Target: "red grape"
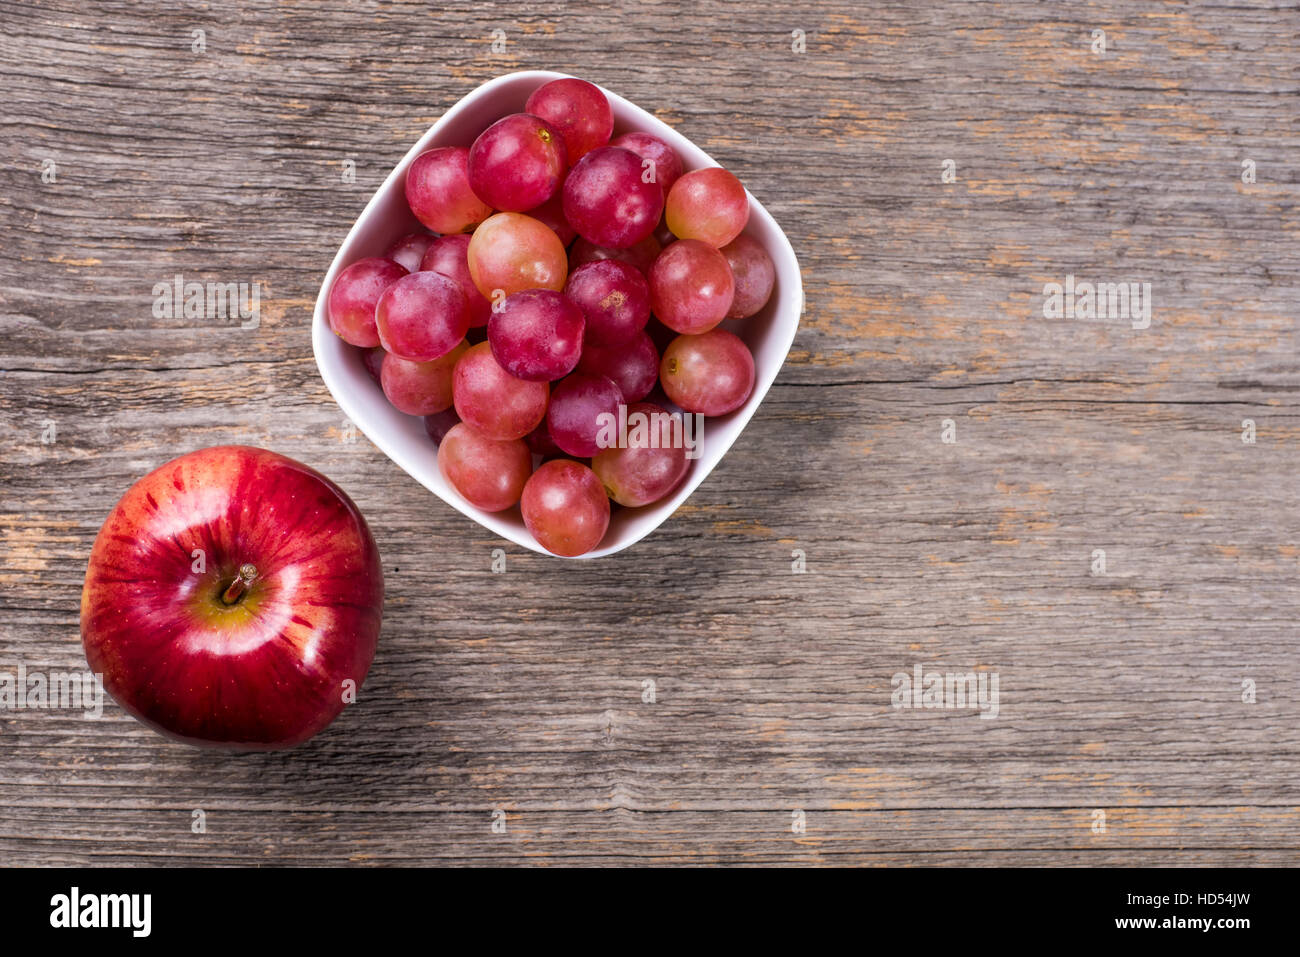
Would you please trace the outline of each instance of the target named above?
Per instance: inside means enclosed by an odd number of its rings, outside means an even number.
[[[365,348],[379,346],[380,340],[376,325],[376,306],[384,291],[391,285],[406,275],[408,271],[395,261],[380,256],[356,261],[340,272],[332,286],[328,302],[328,316],[331,329],[347,343]]]
[[[573,242],[577,235],[576,231],[568,222],[563,213],[562,190],[558,190],[548,201],[528,211],[527,215],[543,223],[552,229],[560,239],[561,243],[566,247]]]
[[[652,310],[661,322],[680,333],[697,334],[716,326],[730,310],[734,296],[734,279],[726,258],[715,248],[699,240],[683,239],[668,245],[656,260],[649,274]]]
[[[644,181],[640,157],[628,150],[616,147],[598,147],[576,163],[563,184],[563,208],[565,217],[581,236],[597,245],[622,249],[633,245],[652,235],[664,210],[664,194],[658,183]]]
[[[605,260],[615,260],[628,263],[638,269],[644,275],[648,275],[649,271],[662,248],[658,240],[653,235],[626,249],[616,249],[598,246],[579,236],[573,243],[569,253],[568,266],[570,272],[587,263]]]
[[[529,531],[543,548],[557,555],[572,557],[586,553],[598,545],[608,528],[610,513],[609,501],[599,479],[586,465],[566,459],[556,459],[541,465],[526,482],[520,502],[523,519]]]
[[[385,256],[397,262],[410,272],[415,272],[421,268],[420,264],[426,250],[436,237],[426,232],[417,232],[405,235],[394,242],[386,251]]]
[[[468,347],[463,340],[444,355],[429,362],[416,362],[391,354],[385,355],[381,373],[381,385],[386,396],[398,410],[411,415],[431,415],[445,410],[452,405],[452,375],[455,364]]]
[[[717,248],[729,244],[744,228],[749,218],[749,202],[744,187],[734,175],[718,166],[684,173],[668,193],[665,212],[667,223],[673,234],[682,239],[696,239],[704,241]]]
[[[489,512],[501,511],[517,503],[532,472],[532,458],[527,446],[519,439],[501,440],[485,436],[463,422],[452,427],[440,441],[437,458],[440,470],[449,483],[472,505]]]
[[[546,414],[550,390],[548,382],[523,380],[511,375],[498,364],[491,352],[490,343],[485,342],[470,347],[456,364],[453,375],[453,396],[455,409],[462,420],[489,437],[500,439],[520,439],[537,427]]]
[[[668,227],[665,219],[661,219],[660,223],[653,234],[655,239],[659,242],[661,248],[665,248],[677,239]]]
[[[468,177],[468,149],[464,147],[438,147],[418,155],[407,171],[405,194],[411,211],[422,224],[437,233],[451,234],[469,231],[492,214],[493,210],[473,192]]]
[[[675,182],[683,173],[684,167],[680,158],[668,143],[655,135],[643,132],[628,132],[613,140],[610,145],[626,149],[642,157],[643,170],[652,174],[652,180],[658,183],[666,196]],[[646,160],[652,161],[653,166],[648,169],[645,165]]]
[[[657,501],[673,489],[687,472],[689,465],[680,415],[673,417],[664,409],[652,403],[638,402],[627,409],[627,446],[606,449],[593,456],[591,467],[601,482],[610,498],[624,506],[637,507]]]
[[[446,354],[464,338],[469,326],[469,314],[464,293],[455,281],[437,272],[421,271],[404,276],[385,290],[376,307],[376,319],[380,343],[389,353],[418,362],[426,362]]]
[[[516,113],[499,120],[482,133],[471,146],[468,157],[469,182],[476,195],[496,210],[520,212],[534,208],[549,199],[558,189],[568,166],[564,142],[560,134],[541,118],[527,113]]]
[[[436,446],[440,443],[450,429],[461,421],[455,409],[451,407],[441,412],[430,415],[424,417],[425,431]]]
[[[377,346],[365,350],[362,354],[362,361],[368,373],[377,384],[381,382],[381,374],[382,362],[387,353],[382,347]]]
[[[613,128],[613,115],[607,99],[601,90],[589,82],[575,78],[564,78],[547,82],[532,93],[525,104],[526,112],[540,117],[561,133],[565,144],[569,162],[573,164],[590,151],[608,142]]]
[[[731,332],[721,329],[714,329],[699,335],[683,335],[674,340],[664,352],[660,372],[660,380],[668,398],[684,410],[709,415],[720,415],[733,411],[745,402],[753,390],[755,371],[752,355],[743,341]]]
[[[523,439],[532,452],[546,459],[563,456],[565,453],[554,442],[550,435],[545,419]]]
[[[625,262],[614,260],[600,260],[580,266],[569,275],[564,292],[566,296],[580,308],[586,320],[586,336],[594,342],[615,343],[629,339],[644,328],[650,317],[650,296],[648,284],[639,270]]]
[[[508,373],[522,379],[550,381],[560,379],[574,369],[581,355],[585,322],[581,309],[562,294],[553,290],[536,289],[521,291],[509,296],[492,315],[488,327],[488,338],[494,358]]]
[[[645,398],[654,387],[659,373],[660,356],[650,336],[641,330],[627,341],[609,346],[590,342],[585,345],[577,367],[578,372],[607,377],[618,386],[626,403],[638,402]]]
[[[735,292],[728,318],[746,318],[755,314],[765,306],[772,293],[775,281],[775,265],[763,245],[750,236],[743,233],[720,250],[730,265],[734,278]]]
[[[657,351],[660,353],[680,334],[665,325],[653,315],[645,330],[650,337]]]
[[[474,284],[487,299],[494,301],[494,296],[507,296],[526,289],[543,288],[559,291],[563,289],[567,273],[567,257],[563,244],[553,230],[537,220],[519,213],[508,212],[496,214],[483,223],[474,233],[468,248],[468,264]]]
[[[419,270],[438,272],[456,281],[465,295],[469,312],[471,328],[486,326],[490,315],[491,305],[474,283],[470,273],[467,253],[472,238],[464,233],[438,237],[429,246],[419,264]]]
[[[599,451],[598,437],[607,421],[602,417],[607,414],[616,417],[619,405],[624,401],[618,386],[606,376],[574,373],[557,384],[552,392],[546,420],[549,433],[556,444],[565,452],[576,457],[587,458]]]

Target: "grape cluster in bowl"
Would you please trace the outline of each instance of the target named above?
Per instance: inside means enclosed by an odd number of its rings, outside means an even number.
[[[660,500],[680,484],[691,464],[681,415],[719,416],[743,406],[755,386],[754,360],[747,345],[728,327],[759,312],[772,294],[777,270],[764,246],[745,232],[750,199],[735,176],[716,166],[685,172],[681,159],[666,141],[648,132],[627,132],[612,140],[614,117],[603,91],[584,80],[565,78],[544,83],[528,97],[524,112],[500,118],[467,146],[439,146],[417,155],[407,171],[404,194],[414,217],[429,230],[396,237],[384,255],[355,261],[338,274],[327,298],[329,328],[363,352],[366,366],[396,410],[424,418],[443,477],[469,504],[490,513],[518,507],[529,533],[550,553],[575,557],[598,546],[609,525],[611,504],[634,509]],[[649,423],[649,428],[625,430],[610,444],[610,421]]]

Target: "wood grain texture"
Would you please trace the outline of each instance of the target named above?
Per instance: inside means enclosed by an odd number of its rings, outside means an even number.
[[[380,650],[360,702],[310,745],[282,755],[205,754],[167,743],[110,705],[100,722],[67,712],[0,711],[0,858],[9,863],[416,864],[424,863],[1295,864],[1300,858],[1300,706],[1297,702],[1300,195],[1300,14],[1294,4],[1078,3],[472,3],[0,3],[5,102],[0,127],[0,666],[79,668],[78,597],[91,540],[116,498],[142,473],[192,448],[231,441],[268,446],[323,470],[350,492],[368,517],[384,554],[388,593]],[[364,440],[352,443],[310,356],[310,311],[331,256],[370,195],[413,141],[451,104],[489,77],[534,66],[582,74],[653,110],[736,172],[787,230],[802,264],[808,306],[790,359],[744,436],[684,507],[651,538],[592,564],[554,561],[504,544],[430,495]],[[1042,317],[1043,285],[1067,277],[1153,284],[1151,327]],[[261,326],[151,316],[152,286],[175,276],[263,284]],[[915,666],[999,674],[1001,714],[893,709],[890,678]],[[190,832],[194,808],[207,812],[207,834]],[[509,554],[506,574],[490,571],[495,547]],[[806,552],[807,573],[791,574],[793,550]]]

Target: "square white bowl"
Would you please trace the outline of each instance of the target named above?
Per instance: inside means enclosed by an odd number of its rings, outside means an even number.
[[[568,75],[549,71],[522,71],[492,79],[461,99],[438,120],[401,160],[369,202],[340,247],[324,279],[314,310],[312,347],[325,384],[351,422],[402,469],[451,506],[502,537],[531,550],[550,556],[527,531],[517,508],[495,513],[485,512],[466,501],[443,477],[437,465],[437,448],[428,437],[421,418],[404,414],[391,406],[362,363],[363,351],[344,342],[330,330],[327,313],[328,294],[339,271],[361,258],[382,255],[396,238],[422,228],[406,204],[404,185],[408,167],[419,153],[443,145],[469,146],[484,129],[505,115],[522,111],[529,93],[545,82]],[[802,310],[801,274],[792,246],[773,218],[751,194],[751,216],[745,231],[763,244],[775,263],[776,283],[771,299],[759,314],[744,320],[725,320],[723,326],[737,333],[752,350],[757,372],[753,392],[742,407],[724,416],[706,418],[698,456],[673,494],[649,506],[615,509],[602,544],[579,558],[594,558],[618,552],[645,537],[667,519],[717,465],[749,421],[772,384],[791,347]],[[614,136],[636,129],[661,137],[675,149],[687,170],[720,165],[697,146],[656,117],[605,89],[615,118]]]

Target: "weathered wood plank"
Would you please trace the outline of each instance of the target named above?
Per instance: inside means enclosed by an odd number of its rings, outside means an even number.
[[[89,544],[112,503],[136,476],[188,449],[230,441],[270,446],[326,471],[358,500],[383,549],[389,594],[380,651],[360,703],[310,746],[284,755],[209,755],[168,744],[110,706],[101,722],[59,712],[0,712],[0,854],[13,863],[441,863],[1294,864],[1300,857],[1300,707],[1295,696],[1300,437],[1296,8],[1117,3],[775,4],[462,5],[223,2],[200,6],[0,2],[4,164],[0,181],[0,665],[78,667],[77,602]],[[432,497],[364,440],[350,444],[309,352],[310,308],[335,247],[389,168],[444,109],[484,79],[529,66],[584,74],[660,114],[737,172],[788,231],[803,266],[808,308],[789,362],[745,435],[681,511],[635,549],[595,563],[559,563],[507,546]],[[916,665],[999,674],[1000,716],[892,708],[891,677]],[[260,326],[153,317],[151,288],[175,276],[264,284]],[[1151,326],[1043,318],[1043,285],[1066,277],[1152,284]],[[190,833],[192,809],[206,809],[208,834]],[[507,548],[507,573],[490,573],[495,547]],[[507,834],[490,832],[493,810],[507,811]],[[491,30],[506,31],[506,54],[492,54]],[[1093,29],[1106,30],[1106,55],[1091,51]],[[793,811],[807,813],[807,834],[791,833]]]

